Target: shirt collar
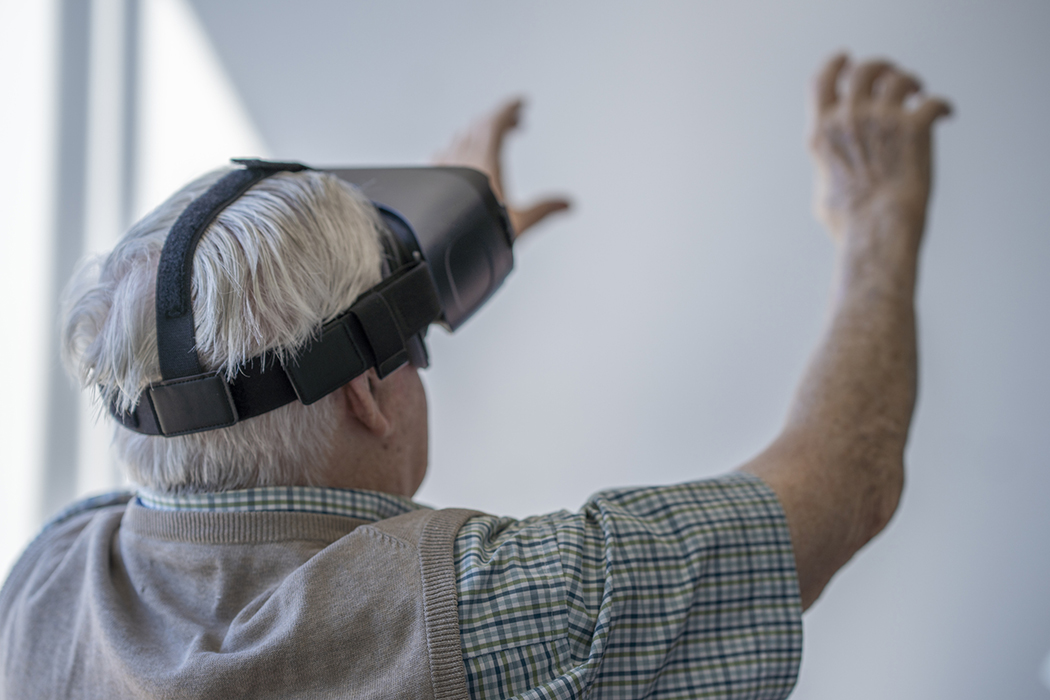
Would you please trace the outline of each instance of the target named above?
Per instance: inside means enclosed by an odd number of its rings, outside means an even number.
[[[275,511],[315,513],[342,516],[371,521],[387,519],[424,507],[404,497],[373,491],[302,486],[276,486],[219,492],[175,495],[140,489],[136,493],[138,504],[146,508],[161,510],[204,512],[246,512]]]

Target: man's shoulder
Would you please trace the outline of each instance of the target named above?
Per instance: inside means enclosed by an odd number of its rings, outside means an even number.
[[[443,551],[446,547],[451,548],[454,540],[465,523],[473,518],[484,517],[484,513],[467,509],[451,508],[437,510],[428,508],[420,508],[397,516],[374,522],[364,526],[359,530],[377,532],[417,548],[431,548],[437,546]]]
[[[23,568],[27,558],[37,559],[39,553],[53,548],[60,543],[65,542],[67,546],[73,541],[97,518],[105,520],[120,519],[127,505],[135,496],[129,492],[119,491],[92,496],[73,503],[62,510],[47,521],[33,540],[29,543],[12,569],[8,579],[14,578],[19,569]]]
[[[118,528],[126,507],[134,496],[129,492],[113,492],[87,498],[72,504],[50,519],[25,549],[10,571],[0,593],[0,624],[4,623],[11,609],[19,607],[18,600],[43,586],[61,566],[77,566],[70,558],[87,557],[89,547],[80,546],[85,538],[110,541],[114,529]]]
[[[103,509],[122,508],[128,504],[134,497],[134,493],[127,491],[113,491],[85,498],[69,505],[46,522],[41,531],[41,536],[47,533],[55,527],[68,523],[73,520],[86,521]]]

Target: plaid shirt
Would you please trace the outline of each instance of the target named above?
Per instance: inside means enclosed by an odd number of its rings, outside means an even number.
[[[519,520],[484,515],[470,519],[459,532],[454,545],[461,635],[468,687],[473,698],[739,698],[770,699],[787,697],[795,682],[801,655],[801,606],[792,550],[784,514],[772,491],[753,475],[733,474],[721,478],[665,487],[624,489],[598,493],[578,513],[562,512]],[[404,498],[377,492],[306,487],[270,487],[239,491],[174,497],[139,491],[139,503],[150,508],[207,511],[293,511],[333,514],[368,520],[389,518],[423,506]]]

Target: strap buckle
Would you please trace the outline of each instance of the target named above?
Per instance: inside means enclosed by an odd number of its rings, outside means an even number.
[[[238,422],[239,416],[228,385],[217,371],[194,376],[163,381],[148,388],[146,393],[157,419],[158,426],[164,436],[177,436],[232,426]]]

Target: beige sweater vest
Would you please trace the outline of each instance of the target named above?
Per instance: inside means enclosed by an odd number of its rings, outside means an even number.
[[[194,513],[149,510],[132,504],[85,512],[46,530],[18,561],[0,595],[0,696],[11,699],[52,698],[462,698],[468,697],[458,622],[452,550],[455,534],[473,512],[462,510],[420,510],[375,523],[335,516],[280,512]]]

